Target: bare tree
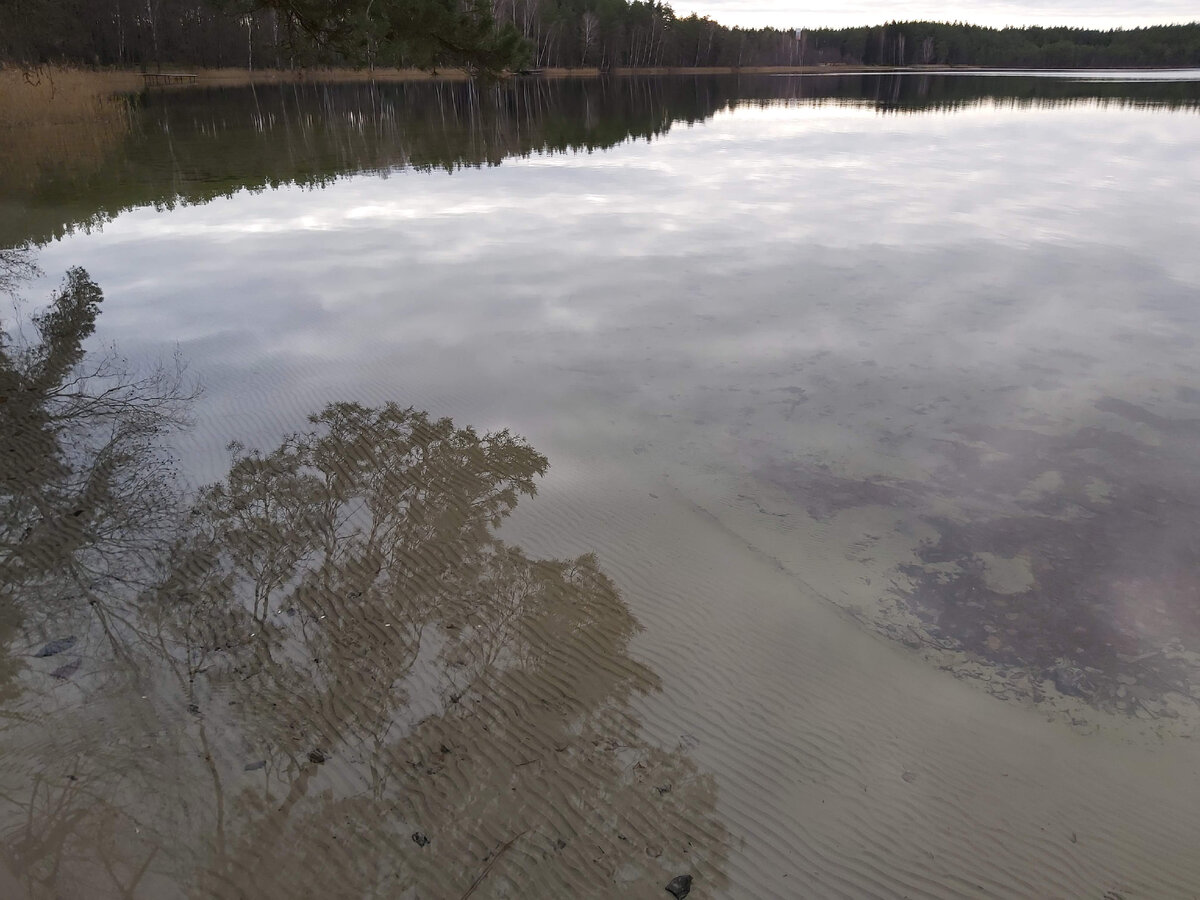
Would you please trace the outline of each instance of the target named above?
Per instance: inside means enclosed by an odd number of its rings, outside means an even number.
[[[34,260],[34,251],[26,246],[17,248],[0,249],[0,294],[14,294],[20,284],[37,276],[40,272]]]
[[[593,13],[589,11],[583,14],[580,21],[582,50],[581,55],[581,65],[586,65],[588,59],[591,54],[591,50],[598,38],[599,28],[599,18]]]

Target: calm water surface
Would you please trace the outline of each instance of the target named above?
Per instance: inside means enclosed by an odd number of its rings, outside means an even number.
[[[1193,897],[1200,880],[1200,573],[1200,206],[1200,72],[1081,78],[935,75],[516,82],[490,90],[463,84],[308,85],[153,92],[45,144],[4,134],[0,238],[11,289],[0,352],[0,640],[2,887],[12,896],[662,897],[673,877],[692,877],[691,897]]]

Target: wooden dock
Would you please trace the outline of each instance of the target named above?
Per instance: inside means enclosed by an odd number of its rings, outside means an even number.
[[[181,73],[165,73],[161,72],[153,73],[148,72],[142,73],[145,86],[154,86],[184,84],[191,84],[197,82],[197,74]]]

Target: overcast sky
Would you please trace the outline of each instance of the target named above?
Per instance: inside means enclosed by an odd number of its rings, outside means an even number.
[[[902,4],[883,2],[879,0],[852,0],[842,3],[831,0],[675,0],[671,4],[678,15],[686,16],[692,12],[709,16],[726,25],[792,27],[845,26],[882,23],[891,20],[916,20],[963,21],[992,26],[1037,24],[1108,28],[1200,20],[1200,3],[1190,0],[1004,0],[923,0]]]

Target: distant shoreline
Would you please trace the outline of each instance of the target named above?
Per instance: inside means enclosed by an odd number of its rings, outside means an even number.
[[[1073,73],[1106,72],[1188,71],[1196,67],[1147,66],[1143,67],[1046,68],[985,66],[914,65],[910,66],[870,66],[846,64],[799,66],[689,67],[619,67],[604,73],[595,67],[546,68],[513,74],[509,77],[570,78],[595,78],[605,74],[616,77],[678,75],[773,75],[959,73],[1002,71],[1014,73],[1056,71]],[[155,89],[178,90],[207,86],[230,86],[335,81],[361,82],[460,81],[469,79],[469,74],[461,69],[426,70],[385,68],[363,69],[343,67],[290,69],[266,69],[163,67],[161,74],[179,73],[195,76],[195,80],[185,84],[155,85]],[[95,80],[97,88],[124,92],[146,88],[146,73],[133,69],[42,66],[24,70],[19,66],[0,65],[0,94],[6,81],[10,91],[24,79],[21,73],[28,71],[35,86],[52,83],[59,78]]]
[[[104,117],[114,122],[126,113],[119,108],[107,108],[118,95],[129,95],[149,90],[155,92],[263,85],[334,83],[444,83],[468,81],[470,76],[461,69],[439,70],[324,68],[286,70],[206,69],[164,68],[161,74],[185,74],[190,76],[186,83],[151,84],[140,70],[45,66],[29,69],[7,66],[0,68],[0,136],[28,127],[48,127],[79,119],[94,119],[102,107]],[[916,66],[906,67],[843,65],[812,66],[616,68],[606,74],[615,78],[638,77],[802,75],[808,76],[914,74],[969,74],[975,72],[998,72],[1009,73],[1059,71],[1084,77],[1095,72],[1187,71],[1190,67],[1158,67],[1107,69],[1027,69],[969,66]],[[544,68],[526,76],[538,80],[596,79],[603,76],[598,68]]]

